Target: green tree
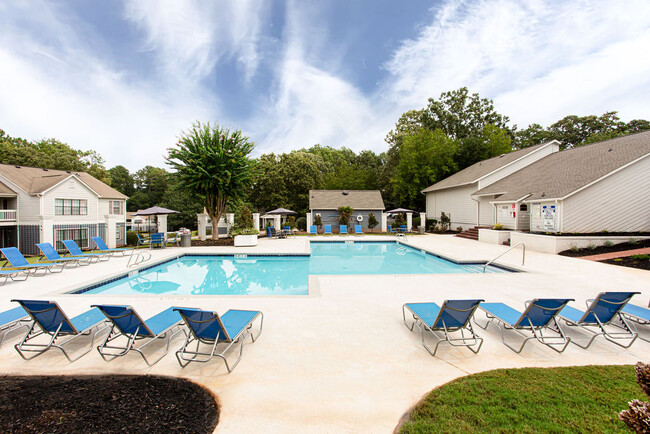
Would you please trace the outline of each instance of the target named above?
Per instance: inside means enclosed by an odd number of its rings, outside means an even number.
[[[143,168],[137,171],[133,177],[135,182],[135,192],[131,195],[127,201],[127,209],[130,211],[135,211],[139,209],[145,209],[154,206],[161,206],[166,199],[168,189],[169,185],[168,181],[169,173],[164,169],[147,165]]]
[[[432,131],[425,129],[421,129],[414,134],[404,137],[400,152],[400,158],[392,182],[397,197],[402,204],[412,208],[418,209],[424,204],[424,197],[419,191],[440,180],[457,170],[457,166],[454,160],[458,146],[456,142],[447,136],[439,129]]]
[[[159,205],[166,208],[178,211],[178,214],[170,214],[168,217],[168,224],[171,230],[176,230],[182,227],[193,229],[197,228],[197,214],[202,212],[203,206],[197,197],[186,193],[181,180],[177,173],[170,173],[167,178],[167,188],[163,198]],[[128,200],[130,201],[134,198],[138,201],[138,195],[142,192],[136,192],[133,197]],[[146,206],[139,208],[141,209],[146,208]]]
[[[504,154],[512,151],[512,142],[510,134],[506,130],[486,123],[480,133],[472,136],[459,139],[459,144],[458,151],[454,159],[457,165],[458,170],[461,170],[480,161]]]
[[[368,228],[371,230],[373,230],[379,223],[376,218],[374,214],[375,213],[370,212],[368,216]]]
[[[238,130],[231,131],[218,125],[204,124],[196,122],[189,131],[182,132],[178,142],[170,151],[167,161],[177,172],[186,192],[198,198],[207,211],[212,221],[212,238],[218,239],[218,221],[226,210],[229,200],[244,199],[253,184],[256,170],[256,161],[249,157],[255,145]]]
[[[354,210],[351,207],[347,206],[342,206],[337,209],[338,212],[340,212],[339,220],[339,224],[342,225],[349,225],[349,222]]]
[[[130,196],[135,192],[135,181],[133,177],[127,168],[121,165],[119,165],[109,169],[110,182],[110,186],[114,188],[125,195]]]

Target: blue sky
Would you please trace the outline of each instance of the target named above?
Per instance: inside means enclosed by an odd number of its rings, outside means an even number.
[[[459,0],[421,1],[232,1],[128,0],[107,2],[34,0],[27,2],[0,2],[0,125],[8,134],[35,140],[52,136],[80,149],[95,149],[103,155],[109,168],[120,163],[134,171],[148,164],[163,166],[165,151],[194,120],[215,121],[231,128],[242,130],[256,143],[256,153],[281,152],[317,144],[383,151],[388,147],[383,139],[404,111],[425,107],[428,98],[462,86],[493,100],[497,109],[522,128],[535,121],[547,125],[566,115],[600,114],[616,109],[623,120],[650,119],[650,4],[646,0],[612,1]]]

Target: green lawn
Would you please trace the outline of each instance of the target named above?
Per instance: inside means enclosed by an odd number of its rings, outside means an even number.
[[[580,367],[511,369],[490,371],[458,379],[431,392],[411,413],[409,419],[400,429],[400,433],[477,432],[629,432],[625,424],[618,420],[618,413],[628,407],[627,402],[635,398],[645,400],[645,396],[636,382],[633,366],[584,366]]]

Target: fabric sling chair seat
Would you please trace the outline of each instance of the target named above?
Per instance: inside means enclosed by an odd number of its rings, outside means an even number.
[[[154,365],[168,353],[171,339],[179,333],[186,333],[182,328],[182,320],[179,314],[171,307],[144,321],[131,306],[121,305],[95,305],[112,324],[111,330],[102,344],[96,348],[105,361],[126,355],[130,351],[134,351],[141,355],[148,366]],[[164,338],[166,345],[163,354],[151,362],[147,358],[142,350],[151,343]],[[124,345],[108,344],[122,337],[127,339]],[[133,345],[140,340],[147,340],[135,348]]]
[[[639,325],[644,326],[650,326],[650,309],[627,303],[621,311],[622,315],[627,319]],[[639,333],[638,338],[650,343],[650,336],[643,336]],[[647,332],[650,327],[646,327]]]
[[[528,340],[535,339],[541,343],[558,352],[563,352],[569,344],[570,340],[560,327],[557,318],[559,313],[572,299],[548,299],[541,298],[526,302],[526,309],[522,313],[503,303],[483,303],[479,306],[485,313],[488,319],[484,327],[477,322],[480,328],[486,329],[489,323],[495,321],[501,330],[502,342],[509,348],[517,353],[521,353]],[[505,341],[505,330],[511,330],[525,338],[518,349]],[[532,337],[523,332],[532,332]],[[548,332],[554,332],[550,336]]]
[[[310,228],[309,235],[317,235],[317,226],[315,225],[311,225]]]
[[[574,338],[572,342],[583,349],[587,349],[592,343],[596,337],[601,335],[609,341],[624,348],[630,347],[638,337],[637,333],[626,320],[621,312],[630,299],[640,292],[604,292],[599,294],[594,300],[586,300],[587,310],[583,312],[570,306],[566,306],[560,313],[561,318],[569,327],[578,327],[582,330],[587,331],[593,334],[586,344],[579,344]],[[609,325],[621,329],[623,332],[610,332],[605,328]],[[590,329],[595,327],[597,331]]]
[[[0,285],[0,286],[4,285],[10,278],[13,281],[22,281],[28,279],[29,273],[23,270],[0,270],[0,279],[4,279]],[[25,277],[22,278],[18,278],[21,274]]]
[[[28,360],[42,354],[51,348],[60,349],[71,363],[91,351],[96,336],[105,329],[106,319],[98,309],[91,309],[71,319],[63,312],[56,302],[52,301],[24,300],[11,300],[19,303],[34,321],[24,338],[15,348],[24,360]],[[89,348],[72,359],[63,346],[81,336],[87,336],[93,334]],[[33,341],[41,335],[49,335],[51,340],[47,343],[34,343]],[[71,336],[61,343],[58,339],[64,336]],[[37,353],[28,358],[25,353]],[[93,329],[97,330],[92,333]]]
[[[4,255],[6,259],[13,268],[29,273],[34,274],[39,270],[43,270],[43,275],[48,272],[55,273],[61,272],[65,266],[65,264],[57,263],[40,263],[33,264],[29,263],[19,250],[15,247],[9,247],[5,248],[0,248],[0,252]],[[54,268],[59,267],[61,268]]]
[[[355,225],[354,230],[355,230],[354,234],[357,235],[364,235],[361,225]]]
[[[111,254],[121,252],[123,256],[132,253],[133,249],[127,248],[109,248],[105,243],[101,237],[96,236],[91,238],[95,245],[97,249],[92,250],[95,252],[101,252]]]
[[[86,253],[82,251],[74,240],[63,240],[62,242],[68,251],[72,256],[79,257],[85,257],[93,259],[97,261],[109,261],[109,255],[105,253]]]
[[[332,235],[331,229],[331,225],[324,225],[324,234],[322,235]]]
[[[263,326],[263,315],[261,311],[236,310],[230,310],[221,316],[216,312],[206,311],[199,309],[177,307],[176,309],[182,317],[190,331],[184,344],[176,353],[179,364],[184,367],[193,362],[206,363],[214,357],[220,357],[224,361],[229,374],[235,368],[240,361],[242,356],[244,342],[249,335],[253,342],[260,336]],[[239,341],[239,356],[232,366],[228,362],[226,354],[233,345]],[[251,331],[253,323],[260,316],[260,328],[256,336]],[[200,351],[200,344],[209,345],[209,351]],[[217,353],[217,349],[218,344],[225,344],[225,348]],[[194,350],[188,348],[196,342]]]
[[[347,226],[348,225],[340,225],[339,235],[341,236],[344,235],[348,235]]]
[[[24,327],[28,327],[31,321],[26,311],[20,306],[0,313],[0,347],[2,344],[7,334]]]
[[[42,254],[38,260],[39,262],[44,259],[51,262],[57,262],[62,263],[66,265],[70,264],[75,266],[84,265],[89,265],[92,258],[88,257],[80,256],[73,256],[63,257],[59,255],[59,254],[50,243],[37,243],[36,245],[40,250]]]
[[[471,324],[471,319],[476,309],[483,300],[477,299],[469,300],[445,300],[441,308],[434,302],[422,303],[409,303],[403,305],[403,322],[412,332],[415,325],[420,329],[422,344],[427,351],[434,357],[440,344],[446,342],[453,346],[465,346],[473,352],[478,353],[484,340],[476,335]],[[431,351],[425,340],[425,331],[436,339],[435,347]],[[409,327],[406,319],[406,309],[413,315],[413,321]],[[460,331],[460,337],[452,337],[451,333]],[[442,338],[437,333],[443,333]]]

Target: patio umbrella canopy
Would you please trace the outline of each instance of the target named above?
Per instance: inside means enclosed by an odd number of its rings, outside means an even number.
[[[409,209],[399,208],[398,208],[386,212],[389,213],[414,213],[414,211]]]
[[[131,215],[140,216],[165,215],[174,214],[179,213],[179,211],[172,210],[156,206],[155,206],[136,212]]]
[[[297,214],[297,212],[290,210],[282,208],[279,208],[268,212],[267,215],[293,215]]]

